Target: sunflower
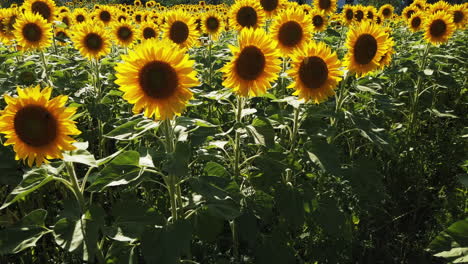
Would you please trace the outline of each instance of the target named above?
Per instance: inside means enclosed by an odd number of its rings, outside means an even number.
[[[412,6],[408,6],[404,8],[402,12],[402,16],[407,22],[411,17],[417,10],[418,9]]]
[[[63,12],[65,13],[59,13],[58,17],[57,15],[57,20],[61,21],[63,23],[68,27],[70,27],[72,25],[72,21],[70,17],[70,15],[71,14]]]
[[[430,12],[435,13],[441,11],[449,12],[449,11],[451,7],[447,2],[443,1],[438,1],[430,6]]]
[[[158,28],[156,24],[151,22],[145,22],[141,24],[139,30],[139,38],[142,40],[144,40],[152,38],[157,38],[159,34],[159,32]]]
[[[421,30],[423,22],[423,19],[424,13],[420,11],[415,12],[408,21],[408,25],[411,31],[414,32]]]
[[[455,30],[455,26],[449,13],[444,11],[440,11],[428,16],[425,20],[423,26],[424,34],[424,38],[429,42],[435,45],[447,42],[450,37],[451,37]]]
[[[139,0],[135,0],[134,2],[134,6],[140,7],[141,5],[142,7],[142,2]]]
[[[364,75],[378,68],[379,68],[379,61],[388,50],[391,45],[390,39],[388,35],[382,27],[368,22],[363,22],[363,23],[349,30],[347,35],[346,46],[348,50],[344,60],[345,65],[349,71],[357,73],[359,75]]]
[[[59,40],[57,41],[59,45],[64,46],[68,45],[69,35],[66,29],[60,28],[56,28],[54,32],[55,35],[55,39]]]
[[[318,43],[312,41],[307,43],[303,49],[296,50],[292,56],[291,67],[286,73],[292,77],[293,81],[288,87],[296,90],[293,95],[298,95],[299,99],[303,99],[307,101],[311,100],[317,104],[325,100],[330,96],[334,95],[334,90],[340,80],[343,73],[340,69],[341,64],[335,52],[332,52],[330,48],[322,42]]]
[[[298,48],[302,48],[305,43],[311,39],[312,25],[308,21],[307,17],[301,9],[287,9],[287,10],[278,14],[271,26],[271,34],[278,44],[278,48],[280,49],[283,56],[287,56],[291,54],[294,50]]]
[[[335,0],[313,0],[315,8],[316,9],[322,10],[326,15],[329,15],[335,12],[336,10],[337,5],[337,1]]]
[[[427,5],[426,1],[424,0],[414,0],[412,4],[411,5],[415,7],[421,11],[424,11]]]
[[[7,105],[5,109],[0,112],[0,133],[4,134],[7,140],[3,145],[13,145],[17,160],[21,159],[28,162],[30,168],[34,163],[39,167],[42,163],[46,162],[50,159],[62,159],[62,151],[76,149],[72,144],[75,140],[69,135],[79,135],[80,133],[71,117],[75,114],[77,108],[67,107],[64,106],[67,100],[67,96],[60,96],[50,99],[52,88],[48,87],[41,91],[39,86],[22,89],[17,87],[18,96],[16,99],[5,94],[4,98]]]
[[[41,50],[50,46],[52,37],[51,26],[41,15],[28,12],[22,16],[18,19],[14,26],[14,33],[16,40],[20,46],[22,46],[24,50],[28,50],[37,49]]]
[[[54,1],[52,0],[26,0],[23,4],[23,8],[28,12],[36,13],[40,14],[43,18],[49,22],[52,22],[55,16],[55,12],[56,6]]]
[[[281,69],[279,57],[280,55],[276,48],[276,43],[267,35],[263,29],[258,29],[248,28],[242,30],[239,35],[239,47],[234,46],[230,46],[230,49],[233,54],[232,60],[223,66],[221,70],[226,78],[223,82],[223,86],[232,88],[236,93],[242,96],[259,96],[265,93],[271,87],[270,83],[276,80]]]
[[[392,17],[394,11],[394,7],[390,4],[386,4],[382,6],[381,6],[379,10],[379,14],[385,19],[388,19]]]
[[[468,11],[463,5],[457,4],[459,5],[454,5],[451,9],[451,13],[453,17],[453,20],[452,20],[456,27],[457,28],[461,29],[465,27],[466,27],[468,18]]]
[[[387,51],[385,52],[379,60],[378,62],[380,66],[380,69],[384,69],[385,67],[390,65],[392,58],[392,56],[395,52],[393,48],[394,44],[394,43],[393,39],[390,38],[388,42],[389,43]]]
[[[75,22],[75,24],[79,24],[87,21],[87,17],[88,17],[86,9],[78,8],[73,11],[72,16]]]
[[[80,25],[75,28],[74,33],[72,37],[72,41],[74,42],[76,49],[78,49],[81,55],[89,59],[98,59],[102,56],[108,54],[110,51],[111,43],[107,33],[104,29],[104,24],[89,23],[85,23]]]
[[[381,25],[384,20],[382,16],[380,14],[376,14],[378,15],[375,15],[375,19],[374,20],[376,24]]]
[[[123,98],[133,105],[134,103],[133,112],[136,114],[144,110],[144,115],[150,118],[154,116],[158,120],[170,119],[175,115],[179,115],[184,109],[187,103],[192,97],[192,93],[189,88],[197,86],[200,84],[193,69],[194,63],[184,51],[168,40],[159,41],[155,39],[150,39],[144,41],[128,54],[122,57],[123,62],[118,64],[115,68],[116,72],[116,83],[124,93]]]
[[[327,17],[323,11],[316,9],[315,9],[311,12],[310,17],[312,21],[312,27],[315,32],[319,32],[323,31],[327,28],[328,22]]]
[[[224,23],[222,18],[214,11],[209,11],[205,13],[201,19],[201,23],[203,27],[203,31],[210,35],[213,40],[217,40],[221,32],[223,31],[224,27]]]
[[[375,17],[375,16],[377,13],[377,11],[375,7],[373,6],[367,6],[365,10],[366,18],[367,19],[371,21],[374,21]]]
[[[19,16],[19,12],[17,9],[13,8],[8,8],[6,9],[0,9],[0,42],[3,38],[3,43],[4,41],[6,45],[7,44],[14,39],[15,39],[14,32],[14,26],[16,23]]]
[[[350,25],[352,23],[354,16],[354,7],[350,5],[345,5],[343,8],[342,14],[342,18],[343,22],[347,25]]]
[[[265,13],[268,17],[271,17],[275,15],[279,10],[281,6],[282,2],[281,0],[260,0],[260,4]]]
[[[361,22],[364,19],[365,15],[364,11],[364,7],[360,5],[356,5],[358,6],[355,6],[355,12],[356,12],[354,17],[357,22]]]
[[[262,27],[265,22],[265,13],[258,2],[254,0],[239,0],[231,7],[230,18],[230,22],[232,23],[231,27],[239,31],[244,28],[253,28]]]
[[[135,23],[139,24],[143,22],[144,22],[144,14],[145,16],[144,12],[138,11],[133,14],[133,19]]]
[[[131,45],[135,40],[136,38],[136,34],[134,28],[130,23],[126,22],[117,22],[113,24],[112,31],[115,42],[119,45],[123,47],[127,47]]]
[[[94,11],[94,16],[105,25],[109,25],[114,19],[114,15],[115,11],[111,7],[103,5],[98,9]]]
[[[198,36],[198,32],[196,31],[196,27],[194,19],[188,14],[184,12],[180,11],[173,11],[168,13],[166,17],[166,23],[163,27],[164,34],[164,38],[170,40],[182,48],[188,48],[192,46],[197,40]]]

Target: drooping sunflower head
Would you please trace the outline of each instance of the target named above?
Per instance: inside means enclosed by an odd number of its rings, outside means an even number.
[[[335,0],[313,0],[315,9],[318,9],[322,11],[327,15],[331,15],[332,14],[336,11],[337,5],[337,1]]]
[[[343,7],[342,16],[342,20],[345,24],[350,25],[354,18],[354,7],[350,5],[346,5]]]
[[[239,31],[245,28],[253,28],[262,27],[264,24],[266,19],[264,18],[266,17],[265,13],[258,2],[254,0],[238,0],[232,5],[230,13],[230,17],[231,27],[236,29]]]
[[[159,32],[158,28],[156,24],[152,22],[145,22],[140,25],[139,32],[139,36],[140,40],[144,40],[153,38],[157,38],[159,36]]]
[[[451,9],[451,13],[453,18],[453,22],[458,29],[462,29],[466,27],[468,23],[468,10],[465,6],[458,4],[460,5],[454,5]]]
[[[169,40],[176,44],[182,48],[189,48],[195,44],[197,40],[198,36],[198,32],[196,30],[196,25],[194,19],[187,13],[180,11],[171,11],[166,16],[166,22],[163,26],[164,38]]]
[[[134,50],[130,51],[128,55],[123,56],[123,62],[118,64],[115,69],[117,78],[115,82],[124,93],[123,98],[134,105],[133,110],[135,114],[139,113],[143,110],[145,116],[159,120],[169,119],[183,112],[187,103],[192,97],[192,93],[189,88],[197,86],[200,84],[193,69],[194,61],[190,60],[188,55],[184,53],[184,49],[179,49],[177,45],[167,40],[159,41],[155,39],[149,39],[136,46]]]
[[[51,43],[52,33],[52,29],[50,24],[40,15],[27,12],[20,17],[14,26],[14,34],[18,44],[22,46],[24,50],[30,50],[37,49],[41,50],[47,48]]]
[[[112,30],[114,41],[119,45],[123,47],[127,47],[131,45],[136,39],[136,35],[135,30],[133,25],[127,22],[115,22],[113,25]]]
[[[312,27],[314,32],[319,32],[323,31],[327,28],[328,24],[328,20],[327,17],[323,11],[316,9],[314,9],[310,14],[309,16],[311,20]]]
[[[303,99],[306,101],[311,101],[317,104],[324,101],[330,96],[334,95],[334,90],[341,79],[343,73],[341,69],[341,63],[338,59],[336,53],[331,51],[331,49],[322,42],[318,43],[311,41],[302,49],[296,50],[291,59],[291,68],[287,72],[293,79],[293,81],[288,88],[292,88],[296,90],[293,95],[299,95],[299,99]]]
[[[440,11],[429,16],[425,19],[423,26],[424,34],[425,39],[432,44],[436,45],[447,42],[453,34],[455,30],[455,26],[451,17],[450,14],[444,11]]]
[[[281,0],[260,0],[260,4],[265,13],[268,17],[271,17],[277,14],[278,11],[280,10],[282,2]]]
[[[26,12],[37,13],[49,22],[52,22],[55,16],[56,6],[54,1],[52,0],[26,0],[23,5],[23,8],[25,8]]]
[[[27,160],[28,165],[31,166],[35,163],[37,167],[51,159],[61,159],[63,151],[76,149],[72,144],[75,140],[69,135],[79,135],[80,131],[76,127],[75,122],[71,120],[77,109],[70,107],[64,107],[68,96],[60,96],[50,99],[52,89],[48,87],[41,91],[39,86],[22,89],[17,88],[18,97],[14,98],[8,95],[4,96],[7,106],[3,111],[0,111],[0,133],[4,134],[7,140],[3,145],[14,145],[14,150],[16,153],[16,159]]]
[[[85,23],[79,25],[74,28],[74,33],[72,37],[72,41],[73,41],[76,49],[78,49],[82,56],[83,56],[90,60],[93,59],[98,59],[103,56],[110,52],[111,42],[107,32],[105,30],[103,24],[89,23]]]
[[[278,44],[278,47],[281,51],[283,56],[287,56],[291,54],[295,49],[302,48],[309,39],[311,39],[312,26],[308,21],[307,17],[301,9],[289,9],[284,11],[277,15],[273,23],[270,28],[271,34]]]
[[[93,14],[96,18],[97,19],[105,25],[107,25],[111,24],[113,20],[115,20],[114,16],[115,12],[112,7],[104,5],[97,9],[95,10]]]
[[[423,22],[424,17],[424,13],[420,11],[417,11],[417,12],[413,14],[409,20],[407,20],[408,25],[411,31],[414,32],[420,31],[422,27],[424,20]]]
[[[394,7],[390,4],[386,4],[382,6],[381,6],[379,10],[380,15],[384,18],[387,19],[391,18],[393,14],[394,10]]]
[[[224,29],[224,22],[222,18],[214,11],[208,11],[202,16],[201,21],[202,27],[204,32],[210,35],[212,39],[217,40],[220,34]]]
[[[238,40],[240,46],[230,46],[230,49],[233,54],[231,61],[224,65],[221,70],[226,78],[223,82],[223,86],[231,88],[238,94],[242,96],[259,96],[265,93],[271,87],[271,83],[277,79],[280,68],[279,52],[277,51],[275,41],[268,36],[263,29],[246,28],[241,31]]]
[[[346,46],[348,50],[344,60],[344,63],[350,72],[354,72],[358,75],[364,75],[378,69],[380,65],[379,62],[382,57],[388,50],[392,43],[390,38],[383,27],[369,22],[364,22],[352,28],[348,32]]]
[[[87,21],[88,17],[86,9],[78,8],[74,10],[72,16],[75,22],[74,24],[79,24]]]

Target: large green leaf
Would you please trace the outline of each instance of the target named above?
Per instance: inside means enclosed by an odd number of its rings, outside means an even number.
[[[49,175],[47,170],[43,168],[37,168],[31,170],[24,174],[23,179],[19,185],[7,196],[6,200],[0,209],[3,209],[21,199],[25,197],[36,190],[40,188],[54,179],[53,175]]]
[[[249,132],[253,138],[255,143],[258,144],[268,147],[272,147],[274,145],[274,141],[275,133],[273,128],[270,122],[267,118],[263,117],[258,117],[253,120],[251,125],[249,125],[246,127]]]
[[[51,231],[45,227],[45,219],[47,215],[47,211],[43,209],[38,209],[33,211],[21,219],[19,222],[12,226],[2,230],[0,230],[0,255],[5,254],[15,254],[25,249],[30,247],[34,247],[39,239],[45,234]]]
[[[65,152],[63,155],[63,160],[67,162],[71,162],[84,164],[89,166],[92,167],[96,167],[98,166],[97,162],[92,154],[86,150],[88,147],[88,143],[86,142],[82,142],[84,143],[77,143],[73,144],[77,147],[77,149],[69,152]]]
[[[107,134],[106,133],[105,137],[114,139],[119,140],[132,140],[136,139],[140,137],[149,130],[159,127],[160,123],[153,120],[141,117],[133,118],[129,120],[121,125],[115,128]]]
[[[430,251],[436,256],[445,258],[449,260],[454,263],[468,263],[468,218],[456,222],[443,231],[439,233],[433,241],[429,244],[428,249]]]
[[[320,138],[314,137],[304,146],[307,151],[309,157],[311,161],[315,163],[320,169],[331,174],[336,175],[341,175],[342,171],[341,170],[337,148],[333,145],[329,144]]]

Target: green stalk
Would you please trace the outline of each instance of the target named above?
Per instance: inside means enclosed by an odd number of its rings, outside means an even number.
[[[208,39],[209,43],[208,56],[209,76],[209,82],[208,82],[210,90],[211,92],[212,86],[212,75],[213,67],[211,59],[212,57],[212,40],[210,35],[209,34]]]
[[[75,195],[80,206],[81,211],[84,212],[85,210],[85,202],[83,194],[79,185],[76,173],[72,162],[65,162],[65,164],[70,180],[71,186]]]
[[[49,73],[47,69],[47,63],[43,52],[41,49],[40,53],[40,57],[44,67],[44,71],[46,78],[47,85],[50,86],[52,85],[50,78]]]
[[[240,142],[240,133],[239,133],[236,128],[235,134],[234,151],[234,175],[235,179],[241,178],[240,177],[240,165],[239,167],[241,153]],[[243,104],[241,96],[237,96],[237,105],[236,122],[235,126],[242,123],[241,122]]]
[[[294,109],[293,129],[293,131],[291,135],[291,143],[290,152],[294,149],[295,145],[296,138],[298,133],[299,125],[300,125],[299,123],[300,105],[298,107]]]
[[[172,174],[167,175],[169,176],[164,177],[165,182],[167,186],[168,191],[170,200],[172,220],[174,222],[178,220],[177,203],[178,192],[177,187],[178,183],[177,182],[177,176]],[[167,119],[163,121],[163,125],[166,142],[165,141],[166,153],[171,155],[175,150],[173,134],[171,123],[171,120]]]

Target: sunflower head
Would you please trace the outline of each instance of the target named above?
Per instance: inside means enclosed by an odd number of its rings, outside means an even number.
[[[136,46],[129,54],[122,57],[123,62],[118,64],[115,69],[117,78],[115,82],[124,93],[123,98],[134,105],[133,110],[135,114],[139,113],[143,110],[145,116],[159,120],[169,119],[176,115],[180,115],[193,94],[188,88],[198,86],[199,82],[193,69],[194,61],[190,60],[187,54],[175,44],[167,40],[161,41],[154,39],[149,39]]]
[[[131,24],[127,22],[115,22],[112,27],[113,37],[115,42],[119,45],[123,47],[127,47],[129,46],[135,41],[136,37],[135,30],[132,24]]]
[[[57,28],[54,33],[55,35],[56,40],[57,38],[57,43],[62,46],[64,46],[68,45],[69,41],[68,43],[69,38],[69,34],[67,30],[62,28]]]
[[[104,5],[94,11],[93,15],[101,22],[105,25],[109,25],[114,20],[114,16],[115,12],[112,7],[106,6]]]
[[[81,23],[86,22],[88,17],[87,12],[86,10],[79,8],[78,8],[73,11],[72,16],[76,24],[80,24]]]
[[[83,56],[89,59],[98,59],[103,56],[110,52],[111,43],[107,33],[104,28],[104,24],[88,23],[78,25],[74,30],[74,33],[72,37],[72,42],[73,40],[75,46]]]
[[[408,6],[403,9],[402,14],[403,18],[408,21],[411,17],[417,10],[418,9],[412,6]]]
[[[440,11],[449,12],[449,11],[451,7],[448,3],[442,0],[439,1],[435,3],[430,6],[430,12],[435,13],[439,12]]]
[[[266,17],[265,13],[258,2],[254,0],[239,0],[231,7],[230,18],[231,26],[239,31],[245,28],[254,28],[261,27],[264,25]]]
[[[275,15],[279,10],[281,6],[281,0],[260,0],[260,4],[265,13],[268,17],[271,17]]]
[[[346,44],[348,51],[345,57],[344,62],[350,72],[354,72],[359,75],[364,75],[377,69],[381,66],[379,62],[382,57],[392,46],[392,41],[385,29],[378,25],[368,22],[364,22],[349,29]]]
[[[37,86],[23,89],[17,88],[18,97],[14,98],[7,95],[4,96],[7,106],[3,111],[0,111],[0,133],[5,134],[6,140],[5,145],[14,145],[14,150],[16,153],[16,159],[27,160],[28,165],[31,166],[35,163],[37,167],[51,159],[58,159],[62,158],[62,151],[76,149],[72,144],[75,140],[70,137],[70,135],[79,135],[80,131],[76,127],[75,122],[71,120],[77,108],[65,107],[67,96],[60,96],[50,99],[52,89],[48,87],[42,90]]]
[[[43,18],[49,22],[52,22],[55,16],[56,6],[54,1],[52,0],[26,0],[23,5],[23,6],[27,12],[30,12],[36,14],[36,13],[43,17]]]
[[[355,8],[355,12],[354,19],[358,22],[360,22],[365,18],[364,7],[360,5],[357,5]]]
[[[386,4],[382,6],[381,6],[379,10],[379,13],[383,18],[388,19],[392,17],[394,11],[394,7],[390,4]]]
[[[314,9],[310,14],[309,16],[311,20],[312,27],[315,32],[319,32],[323,31],[327,28],[328,24],[328,20],[327,17],[323,11],[316,9]]]
[[[204,14],[200,20],[202,22],[200,22],[204,32],[210,35],[212,39],[217,40],[220,34],[224,29],[224,22],[222,18],[214,11],[209,11],[205,13]]]
[[[287,87],[295,89],[294,95],[298,95],[300,99],[309,100],[317,104],[325,100],[330,96],[334,95],[334,90],[341,79],[343,73],[340,69],[341,67],[341,63],[338,59],[336,53],[331,51],[331,49],[322,42],[318,43],[311,41],[302,49],[297,49],[291,58],[291,68],[286,72],[291,76],[294,81]]]
[[[21,16],[15,24],[14,29],[15,27],[14,34],[18,44],[22,46],[24,50],[41,49],[47,48],[51,44],[51,40],[52,36],[51,26],[41,15],[28,12]]]
[[[342,20],[348,25],[353,21],[354,17],[354,7],[350,5],[346,5],[343,7],[342,16]]]
[[[465,28],[468,23],[468,10],[465,6],[458,4],[460,5],[454,5],[451,9],[451,13],[453,18],[453,22],[457,28],[461,29]]]
[[[265,93],[271,87],[271,83],[277,79],[280,68],[280,61],[278,58],[280,55],[276,48],[276,43],[267,35],[263,29],[258,29],[248,28],[241,31],[239,37],[239,46],[230,46],[233,57],[229,63],[225,64],[221,70],[226,78],[223,82],[223,86],[232,88],[236,93],[242,96],[259,96]]]
[[[153,38],[157,38],[159,34],[159,32],[158,28],[156,24],[151,22],[145,22],[140,25],[139,32],[139,36],[140,40],[144,40]]]
[[[168,39],[182,48],[188,48],[195,44],[198,37],[198,32],[196,31],[196,27],[194,19],[188,14],[184,12],[178,11],[171,11],[166,16],[166,23],[163,27],[164,34],[164,38]]]
[[[444,11],[440,11],[431,15],[425,19],[423,26],[424,34],[425,39],[432,44],[435,45],[447,42],[453,34],[455,30],[455,26],[451,17],[450,14]]]
[[[408,25],[411,31],[414,32],[421,30],[424,20],[423,21],[424,13],[420,11],[417,11],[417,12],[413,14],[409,20],[407,20]]]
[[[295,49],[300,48],[311,38],[312,26],[308,21],[307,17],[304,12],[300,9],[289,9],[285,11],[278,14],[276,18],[271,26],[271,35],[275,38],[279,48],[284,56],[290,55]]]
[[[336,10],[337,5],[337,1],[335,0],[313,0],[315,9],[318,9],[322,11],[327,15],[329,15],[333,14]]]

